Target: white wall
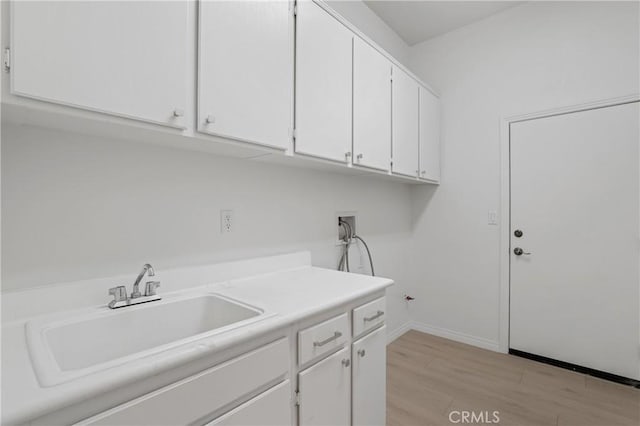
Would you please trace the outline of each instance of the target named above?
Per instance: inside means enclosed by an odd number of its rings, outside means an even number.
[[[102,139],[27,127],[2,126],[2,285],[4,291],[46,284],[130,273],[133,279],[143,263],[150,262],[158,269],[215,262],[310,248],[315,265],[336,268],[339,250],[335,245],[336,236],[335,213],[339,211],[357,211],[357,231],[370,244],[377,274],[398,280],[389,293],[390,331],[408,320],[401,298],[406,286],[406,264],[410,238],[410,206],[409,189],[406,185],[368,178],[309,171],[145,144]],[[230,234],[220,234],[220,209],[233,209],[236,229]],[[359,263],[364,266],[363,273],[369,273],[365,255],[352,250],[352,269]]]
[[[406,274],[410,239],[410,191],[406,185],[375,179],[311,171],[168,148],[2,124],[2,292],[60,282],[130,273],[134,277],[142,263],[149,261],[158,269],[208,263],[306,249],[311,249],[315,265],[336,268],[339,249],[335,244],[335,212],[357,210],[358,232],[371,246],[377,275],[392,277],[397,283],[388,293],[389,327],[390,332],[408,321],[408,312],[402,298],[407,286]],[[334,8],[400,60],[406,62],[409,48],[382,20],[360,1],[332,2]],[[231,234],[223,235],[219,233],[220,209],[234,209],[236,230]],[[362,272],[368,272],[365,254],[353,249],[352,263],[364,265]]]
[[[501,117],[638,93],[639,63],[638,2],[532,2],[508,10],[502,13],[413,47],[409,67],[442,94],[442,184],[438,190],[425,186],[413,188],[414,255],[411,272],[417,300],[412,308],[413,320],[486,346],[496,345],[499,337],[499,227],[487,225],[487,210],[500,210],[500,180],[499,121]],[[505,218],[501,218],[503,226],[508,226]]]
[[[328,0],[326,3],[345,18],[389,53],[397,60],[406,66],[409,59],[410,48],[398,34],[392,29],[376,14],[360,0]]]

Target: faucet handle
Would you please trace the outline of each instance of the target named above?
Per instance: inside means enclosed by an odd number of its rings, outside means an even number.
[[[146,281],[145,292],[145,296],[154,296],[157,294],[156,291],[157,288],[160,287],[160,281],[148,281],[147,283]]]
[[[118,287],[110,288],[108,294],[114,296],[114,300],[113,300],[109,303],[109,307],[113,308],[118,302],[122,302],[128,300],[126,288],[125,286],[116,286]]]

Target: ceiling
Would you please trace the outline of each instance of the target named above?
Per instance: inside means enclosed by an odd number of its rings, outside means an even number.
[[[371,9],[385,22],[410,46],[440,35],[482,19],[506,9],[524,3],[520,1],[404,1],[382,0],[364,0],[365,4]]]

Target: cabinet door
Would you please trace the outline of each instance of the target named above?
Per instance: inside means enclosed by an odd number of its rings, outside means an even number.
[[[293,58],[292,15],[289,1],[201,1],[199,5],[199,36],[198,131],[271,146],[284,149],[289,147],[292,124]]]
[[[377,330],[353,343],[353,350],[352,357],[353,361],[352,382],[353,389],[352,394],[352,405],[353,425],[386,425],[386,325]]]
[[[419,147],[419,86],[417,82],[401,69],[394,67],[393,72],[392,97],[392,127],[393,131],[392,146],[393,165],[391,170],[395,173],[411,176],[417,176],[419,164],[418,155]]]
[[[307,369],[299,374],[299,422],[301,426],[310,426],[314,425],[323,426],[330,425],[337,426],[350,424],[350,376],[351,378],[349,348],[344,348],[335,354]]]
[[[421,178],[439,181],[440,177],[440,106],[439,99],[424,87],[420,87],[420,176]]]
[[[353,34],[344,26],[315,3],[311,1],[297,2],[296,43],[296,129],[295,152],[342,162],[350,161],[352,138],[352,46]]]
[[[389,170],[391,151],[391,62],[379,52],[361,39],[356,37],[354,41],[353,68],[353,146],[354,164],[384,170]]]
[[[283,426],[292,424],[291,397],[291,388],[290,383],[288,380],[262,393],[228,413],[215,419],[205,426],[219,425],[224,426],[248,426],[252,425],[269,426]]]
[[[13,1],[11,5],[11,51],[12,55],[11,90],[15,94],[66,105],[176,127],[184,127],[184,111],[187,101],[188,2],[95,1]]]

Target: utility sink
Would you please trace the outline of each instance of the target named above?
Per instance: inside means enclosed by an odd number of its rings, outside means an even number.
[[[41,385],[50,386],[165,351],[183,347],[189,343],[251,323],[265,317],[262,310],[216,294],[209,293],[169,298],[164,300],[113,310],[102,308],[87,313],[33,320],[27,323],[26,331],[28,344],[32,360]]]

